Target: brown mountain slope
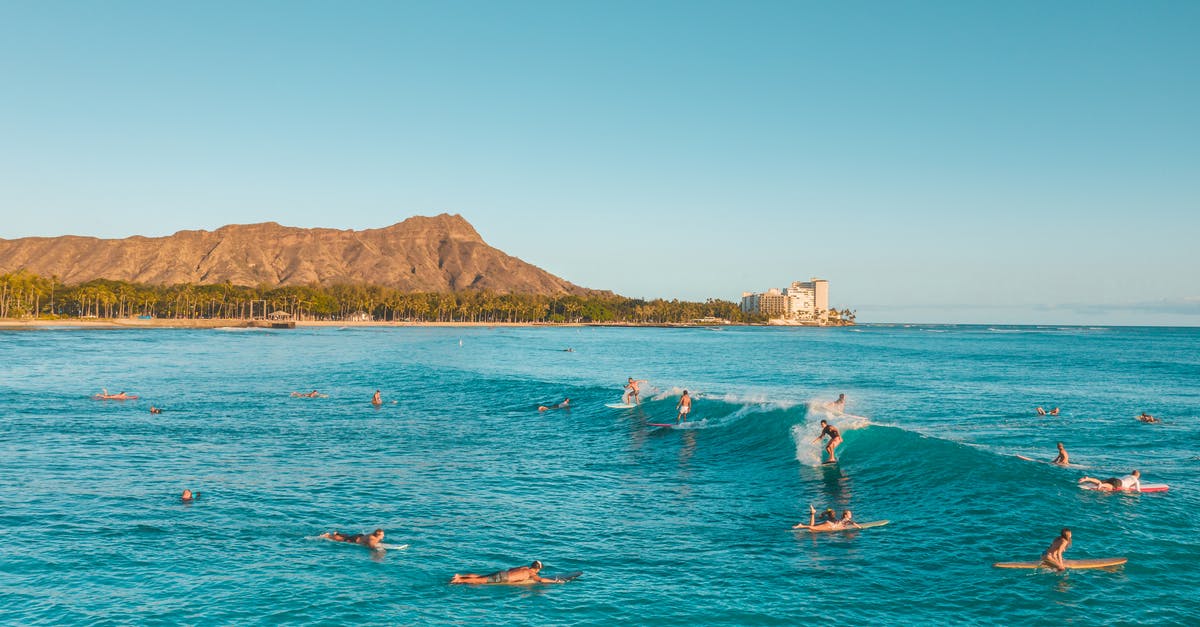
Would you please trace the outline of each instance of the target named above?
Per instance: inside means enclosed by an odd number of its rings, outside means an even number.
[[[0,273],[23,269],[45,277],[56,276],[64,283],[73,284],[99,278],[154,284],[211,284],[229,282],[236,285],[375,284],[415,291],[487,290],[504,293],[579,294],[590,292],[487,245],[473,227],[461,216],[444,214],[434,217],[414,217],[385,228],[357,231],[320,228],[310,229],[287,227],[274,223],[224,226],[214,231],[182,231],[166,237],[152,238],[137,236],[117,240],[75,236],[0,240]]]

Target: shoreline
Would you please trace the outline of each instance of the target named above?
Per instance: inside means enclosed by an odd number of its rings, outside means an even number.
[[[0,321],[0,329],[9,330],[48,328],[123,329],[140,328],[181,328],[185,329],[248,328],[257,326],[244,319],[153,319],[149,320],[131,319],[27,319]],[[692,328],[732,326],[770,326],[738,324],[638,323],[544,322],[499,322],[375,321],[295,321],[296,328],[384,327],[398,328],[413,327],[627,327]]]
[[[738,323],[729,322],[715,323],[646,323],[624,322],[499,322],[437,321],[335,321],[313,320],[309,321],[295,321],[295,328],[355,327],[360,328],[379,327],[383,328],[430,327],[484,328],[491,327],[550,327],[577,328],[581,327],[660,328],[787,327],[835,328],[848,325]],[[267,323],[263,320],[229,319],[174,319],[160,318],[148,319],[126,318],[63,318],[57,319],[0,319],[0,330],[71,328],[82,329],[141,329],[164,328],[199,329],[232,328],[270,328],[257,323]]]

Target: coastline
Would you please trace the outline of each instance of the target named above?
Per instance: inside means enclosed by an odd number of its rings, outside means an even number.
[[[669,328],[772,327],[780,326],[795,327],[830,328],[854,325],[777,325],[756,323],[664,323],[604,322],[493,322],[429,321],[295,321],[296,328],[351,327],[382,327],[386,328],[429,327],[485,328],[494,327],[565,327]],[[14,319],[0,320],[0,330],[71,328],[88,329],[175,328],[188,329],[245,328],[255,326],[245,319],[150,319],[75,318],[71,319]]]

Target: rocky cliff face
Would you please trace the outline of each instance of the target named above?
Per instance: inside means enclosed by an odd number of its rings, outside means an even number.
[[[211,284],[229,282],[236,285],[377,284],[413,291],[442,292],[466,290],[486,290],[503,293],[582,294],[589,291],[489,246],[462,216],[444,214],[434,217],[414,217],[385,228],[364,230],[310,229],[287,227],[274,223],[224,226],[214,231],[181,231],[165,238],[136,237],[114,240],[75,236],[0,240],[0,274],[23,269],[42,276],[57,276],[63,283],[74,284],[98,278],[154,284]]]

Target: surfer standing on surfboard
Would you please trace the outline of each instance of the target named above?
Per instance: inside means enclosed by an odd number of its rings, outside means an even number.
[[[826,420],[821,420],[820,423],[822,430],[820,434],[812,441],[816,443],[823,437],[827,435],[831,438],[824,449],[828,454],[829,458],[826,463],[833,463],[837,461],[835,452],[835,448],[842,443],[842,438],[838,429],[829,424]]]
[[[1063,561],[1063,553],[1071,546],[1072,531],[1068,528],[1063,528],[1058,537],[1056,537],[1042,557],[1042,562],[1060,572],[1065,571],[1066,567]]]
[[[631,398],[633,403],[640,404],[640,399],[639,395],[640,389],[640,385],[647,382],[647,380],[635,380],[631,377],[629,377],[622,399],[623,404],[631,404]]]
[[[690,411],[692,400],[687,390],[684,390],[680,399],[677,405],[678,414],[676,420],[676,424],[680,423],[688,414]]]

